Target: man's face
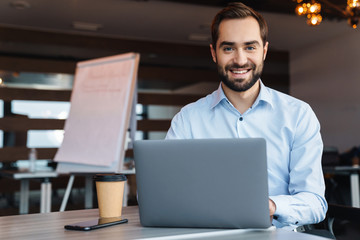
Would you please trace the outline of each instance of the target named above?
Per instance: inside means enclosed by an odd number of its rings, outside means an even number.
[[[264,46],[260,34],[260,28],[258,22],[252,17],[248,17],[243,19],[227,19],[222,21],[219,26],[219,35],[215,50],[211,44],[211,51],[214,62],[217,63],[219,76],[225,86],[236,92],[242,92],[251,88],[257,81],[259,79],[263,69],[263,64],[266,56],[268,45],[268,41]]]

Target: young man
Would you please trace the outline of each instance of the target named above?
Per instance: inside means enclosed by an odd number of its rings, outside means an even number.
[[[325,187],[321,164],[323,145],[320,133],[320,125],[314,113],[309,105],[297,99],[264,86],[260,78],[268,49],[267,34],[267,25],[263,17],[253,10],[241,3],[234,3],[221,11],[215,16],[212,26],[212,43],[210,47],[213,60],[217,65],[221,82],[219,88],[211,94],[195,102],[184,107],[174,118],[166,137],[168,139],[205,138],[248,138],[261,137],[266,139],[267,144],[270,217],[273,217],[273,224],[277,227],[284,227],[295,228],[300,225],[315,223],[322,221],[327,210],[327,205],[324,195]]]

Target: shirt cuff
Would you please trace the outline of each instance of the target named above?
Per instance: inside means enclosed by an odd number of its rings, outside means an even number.
[[[289,200],[288,196],[283,196],[279,195],[281,196],[270,196],[269,198],[275,203],[276,207],[276,209],[274,215],[274,219],[275,219],[281,223],[287,225],[297,225],[299,222],[294,218],[293,218],[289,212],[291,210],[289,209],[290,203],[290,198]]]

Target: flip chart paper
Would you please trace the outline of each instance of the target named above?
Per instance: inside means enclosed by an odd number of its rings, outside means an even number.
[[[79,62],[77,65],[73,90],[71,98],[71,107],[69,116],[65,124],[65,133],[63,142],[56,155],[54,160],[58,162],[71,163],[76,166],[80,164],[94,166],[116,168],[114,171],[117,171],[117,166],[122,163],[124,156],[124,146],[126,133],[128,129],[133,102],[139,59],[139,55],[134,53],[129,53],[120,55],[87,61]]]

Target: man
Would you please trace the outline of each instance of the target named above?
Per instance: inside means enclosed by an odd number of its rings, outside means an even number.
[[[264,86],[260,78],[268,49],[267,34],[267,26],[263,17],[253,10],[241,3],[234,3],[221,11],[215,16],[212,26],[212,43],[210,47],[213,60],[217,65],[221,82],[219,88],[211,94],[199,100],[184,107],[174,118],[166,137],[168,139],[205,138],[251,138],[260,137],[265,138],[267,145],[270,218],[273,217],[273,224],[277,227],[288,227],[293,229],[300,225],[315,223],[322,221],[327,210],[327,205],[324,195],[325,188],[321,164],[321,159],[323,147],[318,120],[309,105],[297,99]]]

